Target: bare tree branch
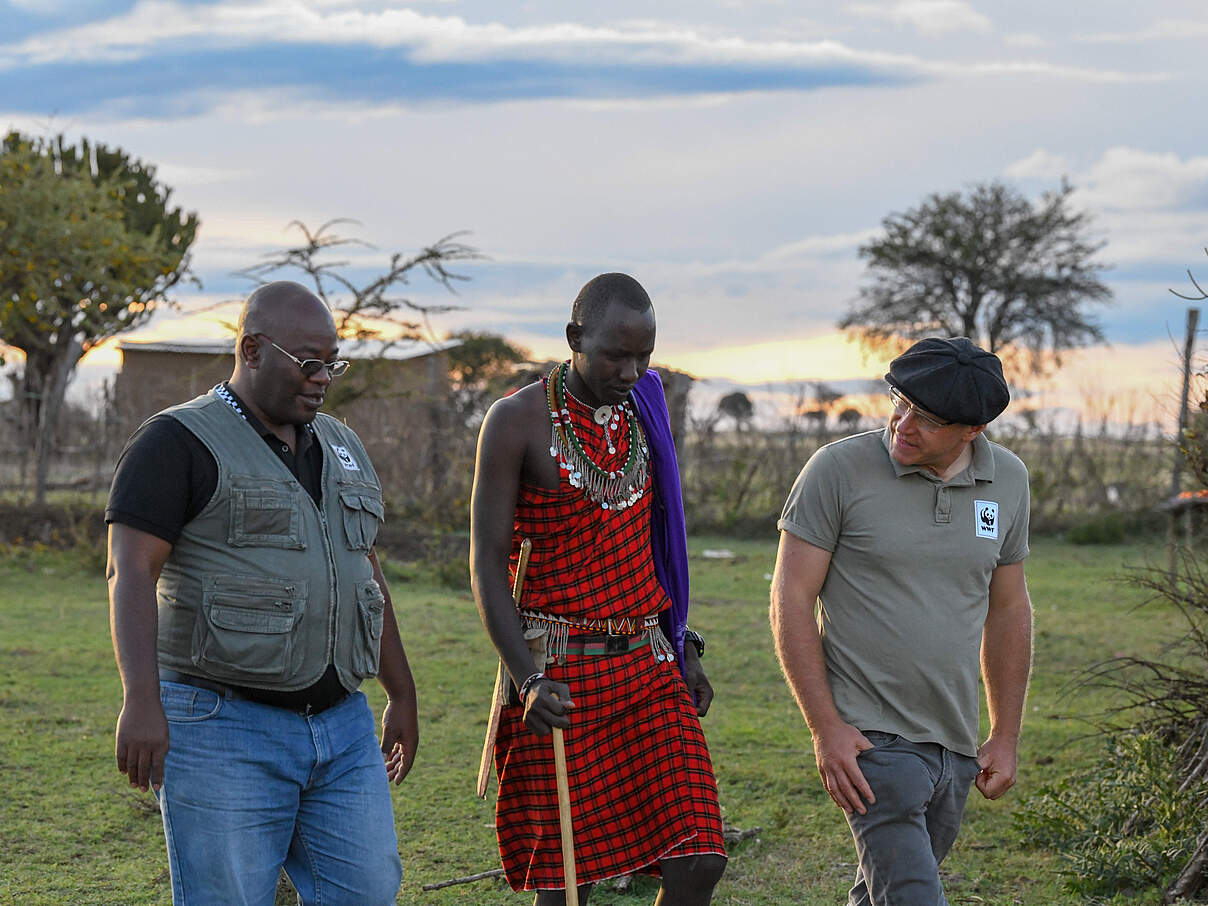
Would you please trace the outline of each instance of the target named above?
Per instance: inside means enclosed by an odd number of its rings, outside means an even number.
[[[292,221],[287,227],[299,229],[304,241],[296,246],[266,254],[263,261],[236,273],[261,284],[281,277],[283,272],[298,271],[309,281],[316,294],[333,310],[341,336],[358,338],[416,339],[435,344],[437,338],[431,322],[432,317],[463,309],[460,305],[421,303],[397,292],[397,288],[409,285],[414,272],[418,271],[450,292],[456,294],[455,284],[471,278],[452,269],[453,263],[486,259],[476,248],[461,240],[469,233],[462,230],[446,235],[414,254],[393,253],[385,270],[361,284],[350,271],[355,266],[351,259],[328,260],[326,256],[334,249],[350,246],[373,250],[372,244],[334,232],[337,227],[358,222],[347,218],[335,218],[313,230],[300,220]]]

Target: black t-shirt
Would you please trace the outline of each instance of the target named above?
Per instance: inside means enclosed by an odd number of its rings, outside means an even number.
[[[174,544],[179,538],[184,526],[206,507],[217,486],[218,468],[213,455],[205,444],[178,420],[168,415],[160,414],[147,421],[128,441],[118,460],[105,513],[105,522],[128,525]],[[293,451],[262,424],[233,392],[227,389],[250,425],[299,481],[318,506],[322,499],[322,448],[315,440],[312,426],[308,425],[298,432],[297,450]]]
[[[199,514],[209,502],[217,486],[218,466],[209,448],[177,419],[161,413],[148,421],[127,441],[116,466],[105,513],[105,522],[123,524],[148,533],[175,545],[186,524]],[[262,424],[228,386],[224,386],[251,427],[256,431],[303,486],[317,505],[321,505],[323,453],[310,424],[300,427],[294,452]],[[329,665],[325,673],[313,686],[291,693],[235,687],[248,698],[302,712],[309,705],[318,710],[345,695],[333,665]]]

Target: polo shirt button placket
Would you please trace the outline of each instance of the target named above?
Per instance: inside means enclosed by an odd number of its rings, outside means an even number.
[[[947,524],[951,522],[951,502],[949,488],[939,484],[936,491],[936,502],[934,516],[936,524]]]

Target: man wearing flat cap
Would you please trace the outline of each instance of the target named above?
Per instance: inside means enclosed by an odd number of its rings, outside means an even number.
[[[796,480],[778,524],[782,535],[771,590],[771,623],[783,671],[811,731],[817,768],[829,797],[845,812],[857,849],[858,867],[848,906],[947,906],[937,868],[957,836],[966,798],[973,783],[987,800],[999,798],[1015,783],[1018,743],[1031,658],[1031,608],[1022,564],[1028,553],[1029,488],[1026,468],[1015,455],[984,437],[984,428],[1006,408],[1010,398],[999,359],[963,338],[924,338],[893,361],[886,376],[894,409],[885,430],[862,433],[824,446],[811,457]],[[990,731],[979,747],[979,663],[986,690]]]

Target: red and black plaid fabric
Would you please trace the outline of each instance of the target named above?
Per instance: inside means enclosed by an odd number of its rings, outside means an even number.
[[[649,615],[666,609],[671,604],[655,573],[649,535],[652,494],[648,480],[646,494],[627,510],[605,510],[564,479],[558,490],[522,486],[516,510],[510,569],[513,575],[521,541],[526,536],[533,542],[523,593],[522,608],[566,617],[605,618]],[[606,469],[621,470],[629,454],[628,419],[623,419],[614,436],[615,454],[609,454],[603,427],[592,423],[591,410],[568,395],[567,401],[577,437],[592,461]]]
[[[660,859],[725,852],[716,786],[704,735],[676,663],[656,661],[648,646],[625,654],[568,656],[565,663],[548,665],[546,674],[568,685],[576,706],[565,734],[578,881],[585,884],[637,871],[658,875]],[[651,492],[626,511],[606,511],[565,482],[557,491],[522,487],[515,520],[516,541],[529,536],[533,544],[521,607],[571,618],[644,617],[670,606],[655,574],[649,543]],[[498,778],[497,831],[506,878],[515,890],[564,888],[551,738],[536,736],[523,725],[521,707],[504,708],[495,751]],[[627,456],[627,433],[614,454],[608,454],[603,429],[591,422],[590,410],[573,400],[568,401],[577,434],[595,463],[618,470]]]

